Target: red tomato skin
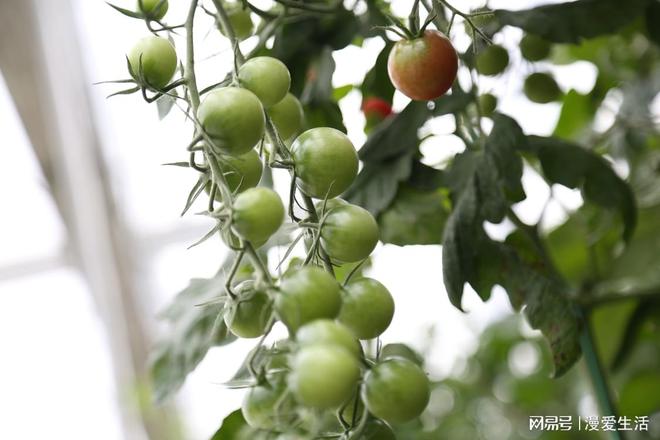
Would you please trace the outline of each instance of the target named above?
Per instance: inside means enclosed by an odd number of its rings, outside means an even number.
[[[392,108],[390,104],[386,101],[380,98],[376,97],[369,97],[364,100],[362,106],[362,110],[367,117],[372,116],[378,116],[380,119],[384,119],[392,113]]]
[[[422,37],[411,40],[402,40],[395,44],[388,58],[388,72],[391,80],[396,88],[411,99],[423,101],[436,99],[446,93],[450,88],[455,80],[458,68],[458,56],[449,39],[439,32],[434,30],[427,30]]]

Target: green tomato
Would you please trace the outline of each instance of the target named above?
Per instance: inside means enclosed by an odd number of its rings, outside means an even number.
[[[284,216],[284,206],[278,194],[271,189],[260,187],[249,189],[238,195],[234,202],[232,212],[232,226],[235,232],[244,239],[254,244],[264,242],[277,231],[283,222]]]
[[[275,308],[279,317],[293,335],[302,325],[317,319],[335,319],[341,309],[341,300],[340,287],[335,278],[327,272],[316,266],[305,266],[285,276],[280,285],[280,291],[275,300]]]
[[[528,99],[533,102],[543,104],[558,100],[561,95],[561,91],[556,81],[550,74],[541,72],[536,72],[527,77],[524,83],[524,92]]]
[[[305,347],[318,344],[331,345],[337,345],[344,348],[359,358],[362,352],[361,347],[358,341],[348,328],[342,324],[336,322],[329,319],[320,319],[311,322],[301,327],[296,333],[296,340],[300,347]]]
[[[288,93],[291,82],[290,73],[286,65],[276,58],[265,56],[260,56],[248,60],[239,68],[238,77],[241,86],[253,92],[261,101],[264,107],[268,108],[280,102]]]
[[[293,401],[288,394],[285,382],[277,384],[268,384],[260,385],[250,388],[243,401],[242,408],[242,412],[246,421],[251,427],[259,429],[282,431],[288,429],[295,420],[295,409]]]
[[[161,0],[137,0],[137,10],[139,11],[147,17],[156,20],[160,20],[164,17],[167,12],[169,7],[168,0],[163,0],[161,3]]]
[[[224,320],[227,326],[233,334],[241,338],[256,338],[262,336],[267,329],[272,312],[272,304],[269,297],[266,292],[260,291],[246,292],[246,299],[240,298],[228,307],[225,313]]]
[[[254,25],[248,8],[243,6],[242,2],[226,2],[224,6],[236,38],[241,41],[251,36],[253,31]],[[226,35],[219,23],[218,28],[223,35]]]
[[[294,357],[292,363],[292,370],[289,380],[289,386],[297,400],[302,404],[311,408],[324,409],[330,409],[337,408],[351,397],[356,388],[360,375],[360,369],[358,361],[353,354],[340,346],[329,344],[318,344],[301,349]]]
[[[358,169],[358,157],[354,146],[345,134],[338,130],[326,127],[309,129],[303,133],[294,141],[292,148],[299,187],[306,195],[320,199],[336,197],[347,189],[356,177]]]
[[[257,96],[248,90],[236,87],[223,87],[210,92],[201,103],[197,112],[197,116],[204,129],[213,141],[212,147],[218,154],[241,155],[247,153],[262,139],[265,126],[265,119],[262,105]]]
[[[321,228],[321,242],[330,257],[337,261],[347,263],[360,261],[369,256],[374,249],[379,239],[379,230],[377,222],[367,210],[358,206],[347,204],[349,205],[336,207],[329,211]]]
[[[257,186],[261,178],[263,171],[263,164],[257,152],[254,149],[242,155],[238,156],[230,156],[226,155],[220,156],[217,160],[218,165],[222,171],[229,188],[232,193],[239,193]],[[215,197],[217,201],[222,201],[222,194],[218,190]],[[211,182],[208,182],[205,189],[209,193],[211,186]],[[209,160],[216,160],[214,157]]]
[[[285,97],[279,102],[268,109],[268,113],[280,136],[284,140],[288,140],[302,129],[304,115],[302,106],[299,100],[291,93],[287,93]]]
[[[373,367],[366,376],[362,393],[362,397],[369,411],[375,416],[391,424],[398,424],[407,422],[419,416],[427,406],[430,395],[430,388],[429,381],[423,370],[416,364],[406,359],[400,358],[392,358],[382,362]]]
[[[424,361],[423,357],[413,349],[406,344],[398,343],[392,343],[384,346],[381,350],[380,355],[380,359],[384,360],[392,358],[403,358],[408,360],[420,366],[421,367],[423,365]]]
[[[493,44],[493,45],[488,46],[479,53],[476,58],[476,69],[481,75],[494,76],[500,74],[505,70],[509,62],[509,56],[507,50],[502,46]]]
[[[497,106],[497,97],[489,93],[482,94],[478,98],[478,103],[480,110],[482,116],[488,117],[492,115],[495,110]]]
[[[548,41],[534,34],[526,34],[522,39],[520,43],[520,48],[522,56],[529,61],[539,61],[544,59],[550,54],[551,45]]]
[[[154,89],[161,89],[169,83],[175,73],[177,66],[177,57],[175,49],[170,42],[166,39],[154,36],[149,36],[139,40],[131,50],[128,55],[128,60],[130,68],[130,72],[134,79],[139,82]]]
[[[362,434],[361,440],[396,440],[395,434],[392,430],[387,424],[380,420],[370,420],[366,425],[364,430]]]
[[[395,306],[393,298],[387,288],[375,279],[364,278],[353,282],[346,286],[341,309],[338,320],[347,327],[360,339],[373,339],[382,334],[389,326],[393,318]]]

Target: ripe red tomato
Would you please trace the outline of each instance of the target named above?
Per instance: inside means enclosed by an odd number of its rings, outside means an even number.
[[[441,96],[449,90],[456,77],[458,66],[458,58],[455,50],[449,39],[439,32],[434,30],[427,30],[422,37],[410,40],[402,40],[396,43],[389,55],[388,62],[388,70],[391,81],[397,89],[413,100],[432,100]]]
[[[390,115],[392,112],[392,108],[390,104],[383,99],[376,97],[369,97],[364,100],[362,106],[362,110],[367,118],[373,117],[383,119]]]

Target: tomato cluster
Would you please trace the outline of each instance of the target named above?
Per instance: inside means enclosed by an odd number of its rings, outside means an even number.
[[[429,383],[422,368],[405,349],[401,355],[369,352],[361,341],[377,339],[390,325],[396,306],[388,289],[375,279],[350,275],[340,284],[332,267],[350,264],[356,268],[370,256],[379,241],[379,227],[371,212],[337,198],[349,188],[357,176],[359,161],[355,147],[345,133],[330,127],[315,127],[301,133],[305,116],[300,101],[290,92],[291,76],[286,64],[271,56],[255,56],[237,64],[232,76],[225,84],[205,91],[191,108],[196,127],[195,139],[189,147],[192,157],[190,165],[203,174],[200,187],[210,195],[207,214],[218,222],[217,229],[227,244],[236,251],[236,261],[227,278],[220,321],[238,338],[261,338],[258,348],[267,352],[267,361],[248,361],[253,383],[246,392],[241,412],[252,429],[286,435],[300,434],[309,439],[328,429],[347,432],[347,419],[360,426],[362,438],[385,440],[395,438],[389,425],[406,422],[420,415],[429,401]],[[256,250],[282,229],[286,210],[279,193],[260,184],[265,162],[287,169],[291,175],[291,202],[299,195],[306,200],[306,215],[301,219],[291,215],[306,236],[307,257],[302,263],[292,264],[282,277],[273,277]],[[184,82],[173,80],[178,64],[175,48],[169,40],[152,35],[138,42],[128,55],[129,71],[139,86],[161,95]],[[420,50],[446,57],[441,67],[447,70],[428,93],[415,96],[431,100],[429,93],[442,94],[453,84],[457,66],[456,52],[446,38],[430,30],[423,38],[424,47],[403,47],[392,57],[391,72],[399,71],[398,59]],[[253,27],[249,12],[238,3],[227,3],[222,28],[224,33],[239,41],[250,36]],[[138,8],[148,20],[161,20],[167,11],[167,2],[139,0]],[[261,345],[276,321],[288,328],[289,338],[267,349]],[[245,254],[252,260],[252,276],[244,277],[235,286],[234,279]],[[195,163],[196,152],[203,152],[203,163]],[[392,108],[378,108],[385,118]],[[232,31],[226,32],[228,18]],[[404,80],[398,86],[409,87]]]

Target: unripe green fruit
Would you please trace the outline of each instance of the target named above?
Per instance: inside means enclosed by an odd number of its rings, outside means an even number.
[[[284,216],[284,206],[278,194],[271,189],[260,187],[249,189],[238,195],[234,202],[232,210],[232,226],[236,233],[253,244],[266,241],[269,237],[277,231],[283,222]]]
[[[243,6],[243,5],[240,1],[224,2],[225,10],[229,18],[230,23],[234,32],[234,36],[239,40],[243,40],[251,36],[253,31],[254,25],[251,17],[249,8]],[[223,35],[225,35],[221,25],[219,23],[218,28]]]
[[[541,72],[536,72],[527,77],[524,83],[524,92],[528,99],[533,102],[543,104],[558,100],[561,95],[561,91],[556,81],[550,74]]]
[[[295,420],[293,400],[284,395],[287,391],[285,383],[277,383],[275,384],[266,384],[253,387],[249,389],[243,401],[242,408],[243,415],[247,423],[254,428],[268,430],[287,430]]]
[[[167,12],[169,7],[168,0],[161,1],[159,0],[137,0],[137,10],[141,12],[148,17],[156,20],[160,20],[164,17]]]
[[[155,89],[161,89],[169,83],[175,73],[177,65],[177,57],[175,49],[170,42],[166,39],[154,36],[149,36],[138,41],[128,54],[128,59],[132,76],[138,81],[142,81],[147,85]]]
[[[265,56],[260,56],[248,60],[239,68],[238,75],[239,82],[241,86],[253,92],[260,100],[264,107],[268,108],[278,103],[287,95],[291,83],[291,79],[289,71],[285,64],[276,58]]]
[[[382,334],[389,326],[393,318],[395,306],[393,298],[385,286],[376,280],[368,278],[364,278],[351,282],[346,288],[338,321],[345,325],[360,339],[373,339]]]
[[[263,335],[267,329],[268,324],[272,313],[272,305],[270,299],[266,293],[262,291],[250,292],[251,297],[244,299],[239,299],[228,308],[225,314],[224,319],[227,326],[233,334],[241,338],[256,338]]]
[[[359,342],[350,330],[344,325],[328,319],[320,319],[311,322],[300,328],[296,333],[296,340],[301,348],[318,344],[330,345],[334,344],[344,348],[356,356],[356,358],[360,356],[362,352]]]
[[[345,134],[338,130],[326,127],[309,129],[301,134],[294,142],[291,149],[294,157],[295,167],[299,188],[309,196],[320,199],[336,197],[347,189],[356,177],[358,169],[358,157],[354,146]]]
[[[371,214],[365,209],[355,205],[347,204],[348,205],[335,207],[328,212],[321,228],[321,242],[330,257],[337,261],[347,263],[360,261],[368,257],[377,245],[379,237],[379,230],[377,222]]]
[[[301,349],[294,358],[292,364],[292,370],[289,380],[289,385],[297,400],[302,404],[311,408],[324,409],[332,409],[337,408],[349,399],[355,391],[360,375],[360,368],[357,360],[354,355],[341,346],[319,344]]]
[[[364,380],[364,386],[362,390],[362,397],[369,411],[375,416],[389,423],[396,424],[407,422],[419,416],[427,406],[430,395],[430,388],[429,381],[422,369],[412,362],[401,358],[392,358],[379,363],[369,371]]]
[[[208,93],[201,103],[197,112],[197,116],[204,129],[213,141],[212,146],[219,154],[241,155],[246,153],[256,145],[263,137],[265,122],[263,107],[256,95],[246,89],[235,87],[224,87]]]
[[[509,56],[507,50],[502,46],[493,44],[483,49],[476,57],[476,69],[481,75],[494,76],[500,74],[505,70],[509,62]]]
[[[480,111],[482,116],[488,117],[492,115],[495,110],[497,106],[497,101],[498,103],[497,97],[489,93],[478,96],[478,103]]]
[[[279,317],[293,335],[303,324],[319,319],[334,319],[339,313],[341,306],[341,297],[339,284],[329,273],[315,266],[305,266],[296,270],[290,275],[285,276],[280,285],[280,292],[275,299],[275,308]]]
[[[520,48],[522,56],[529,61],[539,61],[546,58],[549,55],[551,47],[551,43],[544,39],[534,34],[526,34],[522,39],[520,43]]]
[[[217,161],[220,168],[224,176],[230,191],[233,193],[239,193],[257,186],[261,178],[263,170],[263,164],[257,152],[253,149],[243,155],[237,156],[222,155]],[[220,191],[216,191],[216,201],[222,201],[222,195]],[[207,193],[210,193],[211,181],[206,186]],[[216,160],[214,157],[209,160]]]
[[[291,93],[287,93],[285,97],[279,102],[268,109],[268,114],[276,128],[280,137],[284,140],[288,140],[302,129],[303,123],[303,108],[299,100]]]

